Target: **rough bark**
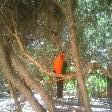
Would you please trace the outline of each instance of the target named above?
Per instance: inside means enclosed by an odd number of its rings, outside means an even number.
[[[47,94],[43,92],[43,89],[41,84],[38,84],[29,77],[31,75],[26,75],[29,74],[25,68],[24,70],[24,67],[19,60],[18,62],[17,59],[18,58],[14,57],[14,55],[12,59],[13,61],[11,62],[17,62],[15,63],[14,63],[17,70],[22,74],[23,78],[27,85],[29,85],[32,89],[37,90],[35,91],[41,93],[42,97],[44,100],[47,106],[49,111],[52,112],[56,111],[55,110],[55,107],[53,102],[49,96],[47,92]],[[25,51],[23,46],[18,35],[17,30],[17,23],[15,22],[13,17],[12,16],[12,20],[15,32],[13,33],[4,20],[4,24],[5,24],[7,29],[16,39],[18,43],[21,50],[21,55],[24,55],[25,56],[38,67],[40,68],[42,72],[46,72],[47,74],[51,73],[46,69],[37,61],[35,61],[35,59]],[[15,60],[13,60],[14,58],[16,58]],[[20,66],[17,65],[19,64]],[[21,68],[18,68],[19,67]],[[19,70],[20,69],[22,70]]]
[[[9,59],[9,54],[8,56],[7,51],[4,45],[3,46],[3,41],[0,40],[0,62],[3,72],[3,74],[6,79],[6,80],[10,80],[10,81],[14,87],[18,89],[20,92],[21,93],[24,95],[24,98],[25,96],[35,111],[36,112],[45,112],[45,110],[37,101],[34,97],[30,89],[25,83],[25,82],[20,79],[18,76],[18,78],[16,77],[15,79],[14,75],[15,75],[10,64]]]
[[[74,7],[72,7],[73,3],[72,3],[73,1],[71,0],[66,0],[66,16],[67,22],[69,33],[71,45],[72,52],[73,58],[73,60],[76,66],[76,72],[77,78],[79,85],[80,90],[82,95],[80,96],[83,96],[83,102],[85,110],[85,112],[89,112],[93,111],[91,109],[90,102],[88,96],[86,87],[83,79],[80,67],[80,64],[78,54],[78,50],[76,40],[76,30],[75,23],[74,12],[72,8]]]
[[[10,81],[6,81],[8,82],[8,85],[10,92],[11,97],[14,99],[15,103],[15,112],[22,112],[20,102],[19,103],[18,98],[14,87]]]
[[[12,63],[15,68],[16,71],[20,74],[21,78],[23,78],[27,85],[36,92],[39,93],[47,106],[49,112],[55,112],[55,106],[52,99],[51,100],[50,93],[47,93],[44,89],[43,85],[41,83],[37,82],[30,77],[31,75],[28,71],[24,65],[15,55],[11,55],[11,57]],[[38,80],[39,82],[39,79]]]
[[[78,102],[79,105],[81,106],[85,105],[83,103],[83,99],[80,89],[79,84],[77,84],[77,90]]]

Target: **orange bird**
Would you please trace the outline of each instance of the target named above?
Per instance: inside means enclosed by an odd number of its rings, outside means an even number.
[[[53,65],[54,73],[55,71],[57,79],[60,79],[62,77],[64,64],[65,62],[65,54],[62,52],[60,53],[59,54],[55,59]],[[57,96],[58,98],[62,98],[63,96],[63,80],[59,80],[58,82],[57,80]]]
[[[56,73],[57,77],[61,77],[62,76],[63,66],[65,57],[63,52],[60,52],[62,53],[58,53],[60,54],[55,58],[53,66],[54,72]]]

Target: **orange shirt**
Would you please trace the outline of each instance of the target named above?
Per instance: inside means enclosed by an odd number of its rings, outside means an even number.
[[[62,76],[62,72],[64,61],[64,53],[61,53],[55,58],[53,66],[55,73],[56,71],[57,76]]]

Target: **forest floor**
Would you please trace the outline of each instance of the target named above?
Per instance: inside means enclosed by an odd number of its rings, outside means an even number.
[[[83,111],[83,106],[79,106],[79,104],[78,99],[74,96],[70,96],[66,95],[61,99],[56,100],[56,104],[57,112],[76,112],[75,110],[78,109],[76,110],[81,110],[77,112],[84,112]],[[112,112],[112,98],[97,98],[93,97],[95,98],[91,98],[91,102],[92,110],[94,112]],[[15,112],[14,109],[14,100],[12,99],[7,98],[4,98],[0,99],[0,112]],[[26,101],[23,105],[22,103],[23,107],[22,105],[23,108],[22,111],[25,112],[34,112],[31,108],[30,104]],[[41,97],[39,95],[35,95],[35,96],[42,105],[44,105],[44,103],[42,101]]]
[[[77,99],[71,98],[73,99],[69,98],[71,99],[60,100],[62,101],[57,101],[57,106],[56,104],[57,110],[57,112],[77,112],[74,110],[77,110],[79,112],[83,112],[84,109],[83,106],[79,106],[78,101]],[[92,111],[95,112],[112,112],[112,99],[104,98],[92,98],[91,101]]]

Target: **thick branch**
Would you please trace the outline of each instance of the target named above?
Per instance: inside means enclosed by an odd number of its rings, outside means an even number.
[[[90,69],[92,72],[93,67],[94,69],[94,64],[92,63],[90,64],[89,62],[88,66],[87,66],[84,68],[83,68],[82,72],[84,76],[88,74]]]
[[[85,75],[88,74],[89,70],[92,70],[89,72],[92,72],[96,70],[101,70],[102,73],[106,76],[112,79],[112,75],[110,74],[112,74],[107,68],[107,70],[102,67],[99,63],[89,63],[87,67],[86,68],[85,67],[83,71],[82,69],[82,73]]]
[[[63,76],[63,77],[59,79],[55,78],[52,80],[48,80],[43,82],[46,83],[52,83],[56,82],[60,80],[70,80],[74,78],[75,76],[76,78],[76,74],[74,74],[70,73],[69,75],[69,73]]]
[[[9,90],[10,90],[10,94],[13,99],[14,99],[15,103],[15,111],[17,112],[21,112],[21,106],[19,100],[18,102],[18,97],[17,97],[15,89],[11,82],[8,80],[7,79]]]
[[[92,111],[91,108],[90,103],[87,92],[87,89],[84,83],[84,82],[81,70],[79,57],[78,55],[78,51],[76,37],[77,34],[76,33],[75,19],[74,15],[73,4],[73,0],[66,0],[66,14],[65,12],[68,27],[69,31],[70,40],[72,53],[73,59],[73,61],[76,66],[76,72],[77,78],[79,85],[81,93],[82,96],[85,109],[86,112],[90,112]]]
[[[9,60],[8,61],[9,56],[7,56],[7,54],[4,44],[3,46],[3,41],[2,43],[0,39],[0,63],[2,67],[3,71],[3,74],[6,79],[6,80],[10,80],[10,81],[14,87],[16,87],[20,92],[21,93],[25,96],[23,97],[26,97],[31,104],[33,108],[35,111],[36,112],[45,112],[44,108],[39,104],[32,94],[32,93],[28,86],[26,86],[26,85],[21,79],[16,77],[16,78],[11,74],[15,74],[14,73],[11,67]]]
[[[108,77],[112,79],[112,75],[110,74],[112,74],[108,69],[107,67],[107,70],[102,67],[101,65],[96,63],[94,66],[94,70],[101,70],[102,73]]]
[[[40,62],[35,59],[29,54],[25,51],[23,46],[20,40],[20,38],[22,37],[18,36],[16,26],[17,26],[15,22],[13,16],[12,19],[15,30],[15,33],[12,32],[5,21],[4,19],[4,23],[6,27],[8,30],[12,35],[13,36],[16,38],[18,44],[21,51],[21,54],[28,58],[29,61],[33,62],[34,65],[37,65],[35,66],[41,70],[41,72],[42,72],[51,77],[53,77],[53,73],[55,76],[55,73],[51,72],[50,71],[50,70],[45,68],[41,63],[40,65]],[[69,79],[70,76],[72,79],[73,74],[69,74],[69,76],[65,75],[67,76],[62,78],[66,79]],[[56,0],[52,0],[54,1]]]
[[[22,37],[18,36],[17,31],[16,25],[17,26],[15,22],[13,16],[12,18],[13,24],[15,31],[15,33],[13,33],[7,24],[3,17],[2,15],[2,17],[3,21],[7,29],[12,36],[15,37],[18,44],[20,48],[21,52],[21,54],[28,58],[32,63],[33,61],[33,64],[37,66],[41,71],[49,76],[50,76],[54,75],[50,72],[49,71],[48,69],[44,68],[44,66],[39,63],[40,62],[35,59],[29,54],[25,51],[23,46],[20,40],[20,38]],[[1,11],[4,16],[4,13],[1,9]]]
[[[44,88],[42,84],[37,82],[30,77],[31,75],[27,70],[23,63],[14,55],[11,55],[12,64],[14,65],[15,69],[20,75],[24,80],[28,86],[34,90],[41,95],[42,98],[45,102],[48,108],[49,112],[54,112],[55,110],[55,106],[51,98],[50,99],[50,94],[46,93],[46,90],[45,92]],[[39,79],[38,80],[39,82]]]

